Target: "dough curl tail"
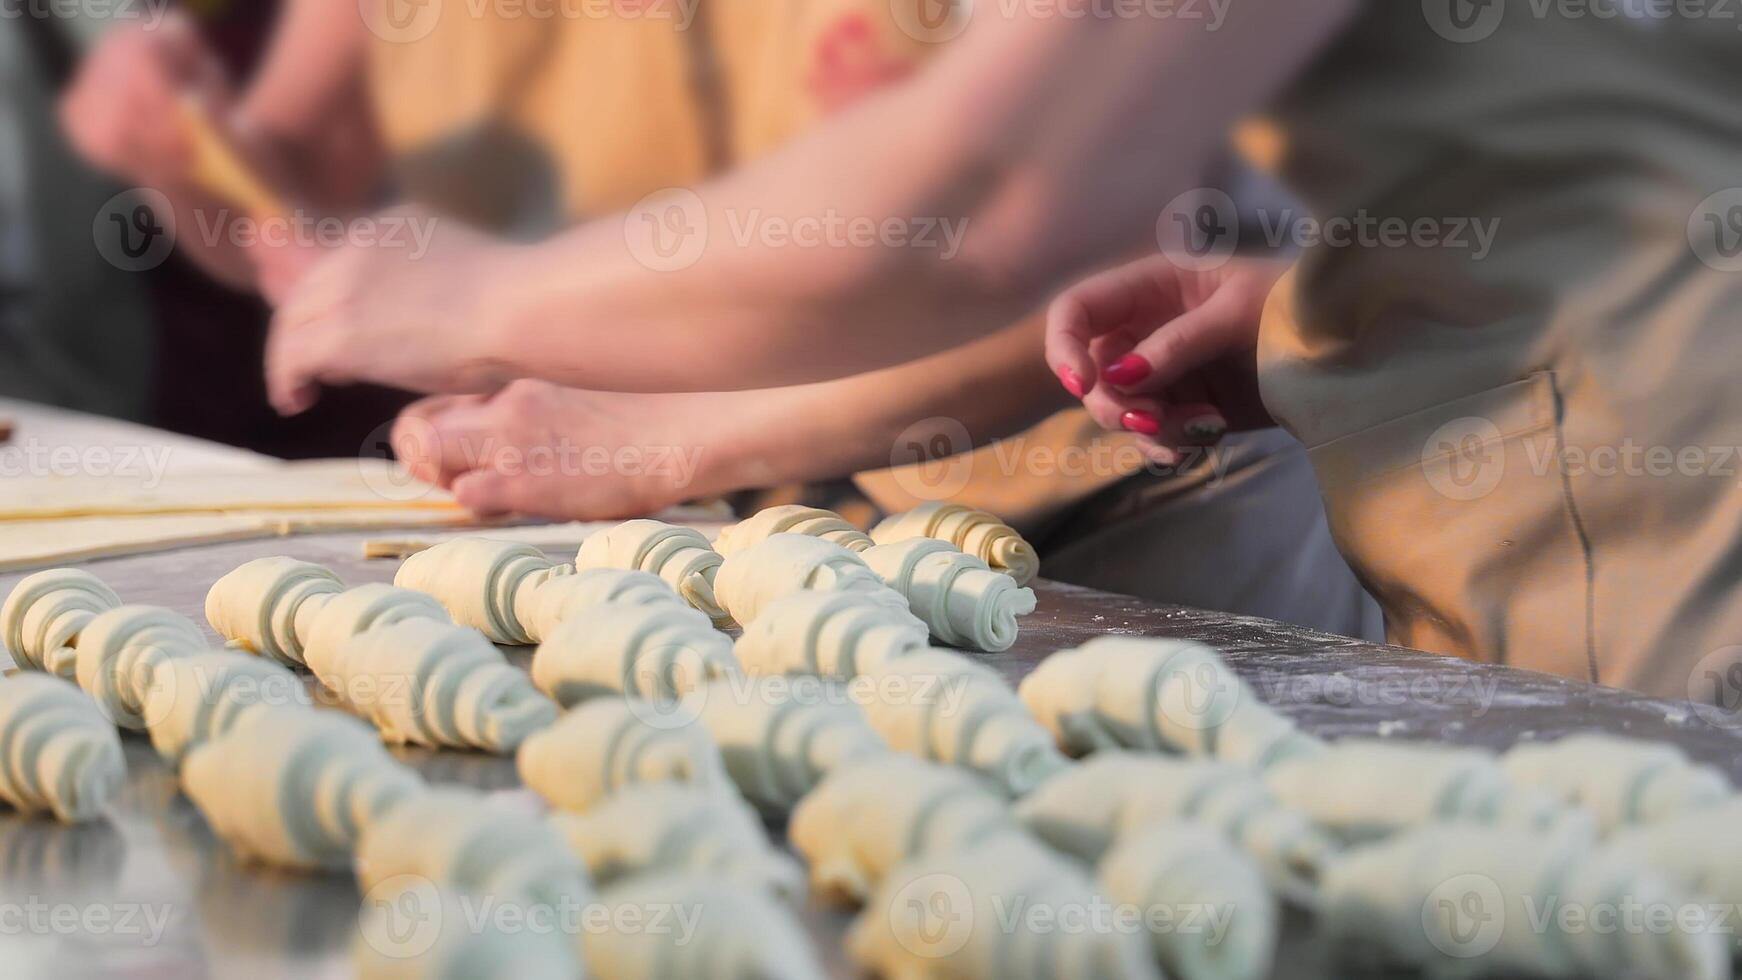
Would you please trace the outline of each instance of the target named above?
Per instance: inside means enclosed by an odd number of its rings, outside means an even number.
[[[34,572],[18,582],[0,607],[0,637],[21,668],[43,671],[71,680],[76,672],[75,646],[84,627],[95,615],[122,606],[122,601],[112,589],[95,576],[80,569],[63,568]]]
[[[1037,606],[1034,591],[1020,586],[1009,575],[992,570],[983,560],[963,552],[947,542],[922,537],[876,546],[863,553],[864,560],[891,588],[905,596],[913,614],[926,623],[934,637],[946,644],[991,652],[1008,650],[1018,637],[1018,617],[1032,613]]]

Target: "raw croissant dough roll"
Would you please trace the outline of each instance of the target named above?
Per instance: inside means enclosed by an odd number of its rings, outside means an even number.
[[[0,791],[0,801],[27,816],[47,812],[62,822],[73,823],[95,818],[124,783],[126,772],[122,749],[114,727],[89,697],[64,680],[32,672],[0,679]]]
[[[1645,863],[1686,891],[1720,903],[1742,904],[1742,838],[1735,829],[1742,824],[1742,800],[1733,800],[1725,804],[1666,817],[1651,823],[1626,827],[1605,842],[1604,849],[1622,857]]]
[[[952,651],[932,649],[897,658],[859,681],[872,690],[865,702],[865,714],[872,726],[896,751],[978,772],[1010,795],[1020,796],[1070,765],[1058,750],[1051,734],[1030,715],[1010,687],[995,671]]]
[[[246,712],[264,705],[313,707],[313,700],[300,677],[272,660],[236,652],[216,651],[198,653],[170,661],[154,677],[155,682],[147,693],[145,715],[152,720],[148,730],[153,747],[163,759],[178,769],[189,750],[229,731]]]
[[[208,622],[231,646],[260,654],[287,665],[308,667],[318,678],[333,677],[340,652],[350,637],[371,628],[414,617],[449,623],[449,616],[435,598],[423,592],[375,583],[347,590],[336,576],[320,566],[283,557],[273,557],[248,562],[221,578],[208,593],[206,607]]]
[[[1101,890],[1112,901],[1141,914],[1145,922],[1160,920],[1169,926],[1147,930],[1152,950],[1169,975],[1185,980],[1262,980],[1270,975],[1279,936],[1280,918],[1276,903],[1252,861],[1213,828],[1184,821],[1167,821],[1150,825],[1121,839],[1098,865],[1097,878]]]
[[[588,568],[569,574],[552,577],[536,590],[531,601],[531,617],[527,622],[530,635],[540,642],[552,636],[564,621],[583,614],[594,607],[605,605],[665,605],[693,609],[664,581],[646,572],[609,568]]]
[[[17,583],[0,609],[0,636],[20,668],[44,671],[71,680],[75,672],[75,645],[85,624],[96,614],[122,606],[122,601],[111,588],[91,574],[78,569],[60,568],[33,573]]]
[[[922,505],[908,512],[887,517],[871,531],[871,540],[879,545],[899,542],[920,537],[941,540],[987,563],[992,569],[1008,574],[1020,585],[1027,586],[1038,573],[1039,560],[1034,548],[1015,530],[993,515],[961,505],[936,502]]]
[[[1114,843],[1155,824],[1189,821],[1217,830],[1253,857],[1272,885],[1287,898],[1306,900],[1337,845],[1304,815],[1281,805],[1257,776],[1241,768],[1213,761],[1180,759],[1115,751],[1099,753],[1041,785],[1015,805],[1016,816],[1028,830],[1055,848],[1090,863],[1100,862]]]
[[[158,717],[147,714],[147,696],[154,685],[154,677],[169,661],[203,651],[209,645],[196,623],[165,608],[129,604],[93,616],[80,633],[75,660],[75,676],[80,687],[93,698],[104,715],[121,728],[138,731],[156,723]]]
[[[588,974],[604,980],[821,980],[825,976],[802,928],[791,913],[758,890],[720,877],[674,873],[658,873],[630,878],[600,892],[604,921],[625,923],[625,928],[588,929],[581,937]]]
[[[1294,724],[1259,701],[1250,688],[1208,646],[1182,641],[1103,636],[1045,659],[1019,686],[1020,698],[1068,752],[1083,754],[1113,747],[1208,756],[1251,768],[1261,768],[1293,755],[1317,752],[1321,743],[1295,729]]]
[[[353,965],[360,980],[574,980],[582,974],[573,939],[563,931],[530,929],[497,916],[479,914],[480,901],[416,877],[391,879],[366,896],[359,918],[357,939],[353,945]]]
[[[185,758],[182,773],[183,789],[207,819],[215,834],[243,858],[294,868],[345,868],[362,830],[389,807],[425,788],[420,778],[387,755],[373,731],[355,719],[333,711],[270,706],[247,712],[229,731],[193,749]]]
[[[367,629],[348,639],[323,680],[344,693],[346,702],[374,722],[386,741],[438,747],[474,748],[497,753],[513,752],[530,734],[553,724],[559,713],[556,705],[540,693],[526,674],[509,664],[501,651],[476,630],[415,617]]]
[[[759,543],[775,533],[794,533],[820,538],[856,552],[862,552],[873,545],[873,540],[832,511],[800,505],[780,505],[762,510],[737,524],[726,527],[718,535],[714,547],[722,555],[727,556]]]
[[[1371,840],[1424,824],[1440,822],[1471,822],[1506,828],[1556,833],[1588,841],[1595,835],[1594,822],[1589,814],[1566,807],[1547,792],[1509,782],[1495,757],[1481,750],[1422,743],[1346,740],[1331,744],[1324,752],[1281,762],[1264,773],[1265,783],[1280,801],[1349,841]]]
[[[884,878],[848,934],[848,950],[856,963],[894,980],[1162,980],[1144,936],[1105,917],[1094,917],[1091,910],[1110,907],[1075,865],[1020,832],[1003,834],[968,849],[932,853],[899,865]]]
[[[355,854],[359,886],[366,894],[396,876],[417,876],[475,897],[541,906],[570,915],[580,910],[592,897],[588,877],[579,860],[545,819],[493,803],[474,791],[443,788],[420,793],[396,804],[363,829]]]
[[[898,657],[927,648],[929,637],[927,627],[907,610],[894,608],[886,601],[858,592],[806,592],[791,595],[768,604],[763,614],[746,626],[734,649],[746,673],[761,675],[804,674],[845,681],[872,671]]]
[[[718,598],[736,621],[747,626],[753,623],[767,607],[781,598],[807,591],[838,592],[867,592],[895,608],[905,604],[903,597],[892,594],[858,554],[823,539],[796,534],[775,534],[750,547],[740,549],[724,562],[715,581]]]
[[[1605,914],[1615,924],[1625,908],[1645,909],[1648,915],[1673,914],[1694,901],[1655,873],[1621,855],[1592,850],[1574,838],[1494,828],[1442,825],[1422,828],[1347,852],[1330,866],[1325,876],[1323,920],[1336,943],[1360,944],[1387,961],[1457,974],[1614,978],[1650,977],[1719,980],[1730,976],[1727,942],[1715,931],[1597,926]],[[1578,910],[1582,927],[1567,929],[1561,909]]]
[[[531,675],[537,687],[566,708],[602,695],[624,695],[658,701],[672,700],[707,682],[741,673],[729,637],[715,629],[703,613],[675,602],[670,604],[597,606],[560,627],[539,646],[532,660]]]
[[[727,772],[745,798],[766,815],[784,815],[832,769],[858,757],[886,752],[888,748],[867,723],[864,714],[839,688],[815,679],[800,679],[810,683],[793,684],[782,678],[739,678],[717,681],[696,690],[686,697],[681,706],[717,744]]]
[[[716,595],[716,575],[725,560],[699,531],[652,520],[632,520],[592,535],[580,545],[575,564],[577,569],[614,568],[652,573],[666,582],[686,601],[721,625],[730,624],[731,618]]]
[[[963,848],[1016,828],[1007,803],[972,774],[889,753],[853,762],[830,774],[796,806],[787,829],[791,841],[810,867],[812,888],[823,897],[861,903],[879,881],[898,863],[929,853]]]
[[[1037,605],[1033,591],[1020,586],[1009,575],[991,570],[984,561],[956,549],[952,544],[928,538],[917,538],[876,546],[863,553],[864,560],[891,588],[905,596],[912,612],[929,626],[932,635],[945,644],[992,652],[1010,649],[1018,635],[1017,618],[1033,612]]]
[[[584,812],[620,788],[651,782],[670,781],[730,791],[730,784],[719,751],[705,731],[686,716],[676,716],[654,704],[617,698],[596,698],[564,714],[556,724],[527,738],[517,754],[517,767],[523,782],[555,807]]]
[[[588,868],[594,881],[603,887],[625,878],[659,872],[714,875],[782,897],[797,898],[803,894],[803,875],[794,861],[773,848],[759,818],[736,794],[669,782],[625,786],[585,813],[557,812],[548,819]]]
[[[434,596],[458,624],[480,630],[491,642],[509,645],[529,645],[538,641],[532,627],[535,592],[546,582],[574,572],[573,566],[551,562],[540,549],[526,544],[475,537],[452,538],[408,557],[396,572],[394,585]]]
[[[1595,814],[1599,831],[1605,834],[1629,825],[1651,823],[1694,810],[1713,806],[1733,798],[1734,792],[1727,778],[1715,767],[1693,764],[1677,746],[1598,734],[1582,734],[1547,743],[1523,743],[1501,755],[1500,767],[1513,782],[1542,789],[1569,805],[1579,806]]]

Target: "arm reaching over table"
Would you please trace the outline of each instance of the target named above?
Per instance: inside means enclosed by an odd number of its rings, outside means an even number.
[[[481,390],[525,375],[586,388],[629,391],[738,389],[810,382],[904,362],[981,336],[1021,317],[1072,275],[1110,260],[1149,237],[1165,202],[1197,184],[1237,117],[1270,99],[1332,37],[1355,6],[1353,0],[1325,0],[1305,5],[1265,0],[1235,7],[1217,32],[1175,18],[1116,22],[980,12],[953,49],[911,80],[874,96],[752,167],[634,213],[595,221],[548,243],[521,247],[469,241],[437,246],[417,261],[383,249],[343,248],[321,261],[277,313],[269,356],[268,385],[281,412],[304,410],[321,384],[376,381],[436,390]],[[936,226],[948,218],[961,233],[954,249],[912,247],[914,234],[860,248],[795,248],[755,233],[767,223],[815,222],[830,214]],[[456,297],[454,283],[463,278],[470,296]]]

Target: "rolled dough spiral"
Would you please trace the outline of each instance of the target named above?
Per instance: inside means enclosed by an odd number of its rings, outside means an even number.
[[[1052,731],[1067,751],[1078,754],[1116,747],[1214,757],[1250,768],[1262,768],[1285,758],[1319,751],[1320,742],[1298,731],[1290,721],[1264,704],[1212,649],[1192,642],[1103,636],[1045,659],[1019,686],[1020,697],[1037,718]]]
[[[894,607],[903,603],[903,597],[892,593],[858,554],[823,539],[796,534],[775,534],[754,545],[738,550],[724,562],[716,579],[717,596],[736,621],[747,626],[755,622],[763,610],[779,599],[806,591],[841,592],[847,591],[866,592]]]
[[[246,712],[265,705],[313,707],[313,700],[300,677],[275,661],[238,652],[209,651],[170,660],[154,676],[154,682],[146,694],[145,716],[151,719],[148,730],[153,746],[162,758],[178,769],[189,750],[229,731]]]
[[[1279,910],[1262,877],[1249,858],[1213,828],[1188,822],[1169,821],[1150,825],[1121,839],[1098,865],[1096,877],[1103,893],[1115,903],[1143,914],[1145,922],[1164,919],[1170,926],[1146,930],[1153,952],[1169,975],[1185,980],[1262,980],[1270,975],[1280,932]],[[1216,930],[1198,914],[1204,909],[1212,916],[1225,916],[1225,931]]]
[[[1281,802],[1349,841],[1371,840],[1424,824],[1440,822],[1471,822],[1495,827],[1557,833],[1589,841],[1596,831],[1590,814],[1566,807],[1550,793],[1510,782],[1495,756],[1481,750],[1430,743],[1411,743],[1370,740],[1345,740],[1330,745],[1324,752],[1281,762],[1262,774],[1267,786]]]
[[[853,903],[862,902],[879,881],[900,862],[932,852],[959,849],[1015,828],[1007,802],[972,774],[895,754],[886,754],[855,761],[830,774],[796,806],[788,826],[789,840],[809,865],[813,890],[824,897]]]
[[[1302,814],[1283,806],[1254,773],[1223,763],[1112,751],[1099,753],[1038,787],[1015,805],[1016,816],[1027,829],[1054,848],[1090,863],[1100,862],[1116,842],[1151,825],[1189,821],[1215,829],[1253,857],[1273,887],[1287,897],[1307,902],[1322,870],[1336,850],[1336,843]]]
[[[698,530],[639,518],[590,535],[580,546],[575,563],[576,569],[613,568],[648,572],[664,580],[683,598],[718,624],[725,625],[732,619],[716,596],[716,575],[724,560]]]
[[[537,589],[531,601],[531,619],[527,621],[530,635],[541,642],[553,635],[563,621],[598,605],[670,605],[691,608],[667,583],[650,573],[608,568],[588,568],[570,574],[552,577]]]
[[[1734,798],[1735,792],[1725,775],[1714,767],[1693,764],[1679,748],[1669,743],[1649,742],[1601,734],[1580,734],[1548,743],[1521,743],[1500,756],[1500,767],[1513,782],[1542,789],[1569,805],[1582,807],[1596,815],[1599,831],[1606,834],[1630,825],[1652,823],[1690,811],[1710,807]]]
[[[984,561],[963,552],[948,543],[929,538],[914,538],[876,546],[863,553],[864,561],[893,589],[906,597],[912,613],[926,623],[934,637],[946,644],[991,652],[1009,650],[1018,636],[1017,618],[1035,611],[1036,596],[1008,575],[991,570]]]
[[[956,504],[933,502],[885,519],[871,531],[871,540],[879,545],[894,543],[918,537],[936,538],[981,559],[993,569],[1008,574],[1020,585],[1027,586],[1039,572],[1039,559],[1033,547],[1015,530],[993,515],[983,511]]]
[[[656,701],[670,701],[709,681],[741,673],[729,637],[715,629],[704,614],[687,606],[673,604],[596,606],[563,624],[539,646],[532,660],[531,675],[537,687],[566,708],[603,695],[624,695]]]
[[[626,879],[600,892],[604,921],[625,924],[625,928],[587,929],[582,938],[587,972],[604,980],[823,980],[825,975],[801,925],[788,910],[757,889],[721,877],[683,873],[655,873]]]
[[[145,730],[158,719],[147,712],[147,695],[154,685],[154,675],[171,660],[204,651],[209,644],[198,626],[187,618],[164,608],[129,604],[96,615],[81,630],[75,658],[75,676],[80,687],[95,700],[100,710],[116,725],[131,730]]]
[[[588,876],[580,861],[546,819],[499,804],[469,790],[438,788],[401,800],[364,828],[355,851],[359,886],[366,894],[396,876],[417,876],[463,893],[502,900],[521,899],[556,910],[578,910],[593,897]]]
[[[867,723],[863,712],[840,689],[815,679],[803,684],[788,683],[785,678],[735,678],[709,683],[686,696],[678,710],[693,717],[718,746],[727,773],[748,800],[767,816],[784,815],[832,769],[858,757],[886,752],[888,748]]]
[[[573,573],[573,566],[551,562],[540,549],[529,545],[477,537],[451,538],[405,559],[394,577],[394,585],[433,595],[458,624],[480,630],[491,642],[509,645],[529,645],[538,641],[533,628],[536,590],[548,581]]]
[[[1347,852],[1329,866],[1324,880],[1322,918],[1336,947],[1354,947],[1385,961],[1453,974],[1612,978],[1657,977],[1715,980],[1731,976],[1726,938],[1711,930],[1596,927],[1605,908],[1613,915],[1626,905],[1673,912],[1693,903],[1693,898],[1626,855],[1593,850],[1573,837],[1464,825],[1438,825],[1421,828]],[[1560,909],[1578,910],[1584,927],[1566,928]]]
[[[0,636],[21,668],[44,671],[71,680],[76,670],[74,647],[85,624],[96,614],[122,606],[121,599],[111,588],[90,573],[78,569],[60,568],[33,573],[17,583],[0,609]]]
[[[218,580],[208,592],[204,607],[209,625],[230,644],[293,667],[305,664],[303,641],[313,613],[322,603],[316,598],[342,592],[345,587],[335,574],[319,565],[281,556],[256,559],[241,565]]]
[[[760,616],[745,627],[733,650],[749,674],[808,674],[844,681],[874,670],[894,659],[927,648],[929,633],[925,625],[905,609],[894,608],[889,602],[858,592],[802,592],[771,602]]]
[[[1077,866],[1018,831],[999,835],[967,849],[933,852],[896,866],[879,884],[848,935],[848,951],[857,963],[886,977],[922,980],[1162,980],[1143,935],[1089,911],[1110,908]]]
[[[517,753],[517,768],[523,782],[556,808],[585,812],[618,789],[643,783],[670,781],[729,791],[731,786],[718,750],[705,730],[694,724],[689,716],[677,716],[655,704],[619,698],[596,698],[562,715],[556,724],[529,737]]]
[[[871,692],[865,700],[865,713],[873,728],[898,752],[974,770],[1011,795],[1022,795],[1070,764],[1058,750],[1051,734],[1030,715],[1011,688],[995,671],[952,651],[932,649],[896,658],[860,680]]]
[[[561,930],[518,927],[501,915],[479,915],[480,900],[418,877],[389,879],[365,896],[351,961],[360,980],[571,980],[582,975],[574,939]]]
[[[738,523],[724,528],[717,537],[714,547],[722,555],[727,556],[759,543],[775,533],[793,533],[821,538],[856,552],[862,552],[873,545],[873,540],[833,511],[800,505],[780,505],[765,509]]]
[[[369,628],[347,640],[327,677],[348,703],[370,719],[389,743],[409,743],[435,747],[473,748],[498,753],[513,752],[530,734],[555,722],[559,710],[478,631],[433,620],[411,618]]]
[[[0,773],[0,800],[25,815],[48,813],[63,822],[71,823],[94,819],[124,783],[127,769],[115,728],[87,695],[65,680],[40,674],[25,673],[0,679]]]
[[[673,872],[719,876],[781,897],[797,898],[803,895],[803,874],[793,860],[773,847],[758,816],[735,794],[670,782],[633,785],[620,789],[585,813],[557,812],[548,818],[601,886],[648,873]]]
[[[1644,863],[1666,876],[1684,890],[1721,903],[1742,904],[1742,838],[1735,833],[1742,818],[1742,800],[1733,799],[1723,805],[1687,811],[1646,824],[1625,827],[1605,842],[1603,849]]]
[[[408,620],[420,620],[447,626],[451,625],[448,614],[433,597],[421,592],[378,583],[371,583],[335,593],[326,594],[303,604],[297,618],[307,639],[303,644],[306,665],[326,687],[336,693],[343,694],[345,671],[341,669],[347,645],[357,635]]]
[[[391,806],[425,788],[421,778],[388,756],[374,732],[357,720],[336,712],[288,707],[265,707],[245,713],[228,731],[193,749],[183,761],[183,787],[218,837],[245,859],[294,868],[345,868],[363,828]]]

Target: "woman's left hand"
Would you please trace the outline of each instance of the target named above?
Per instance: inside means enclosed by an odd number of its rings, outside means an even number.
[[[283,415],[297,414],[314,404],[320,386],[372,382],[424,392],[488,392],[510,380],[492,359],[493,326],[500,314],[492,284],[504,281],[514,247],[421,208],[406,207],[347,222],[343,242],[323,256],[292,286],[273,317],[266,358],[267,387],[272,404]]]

